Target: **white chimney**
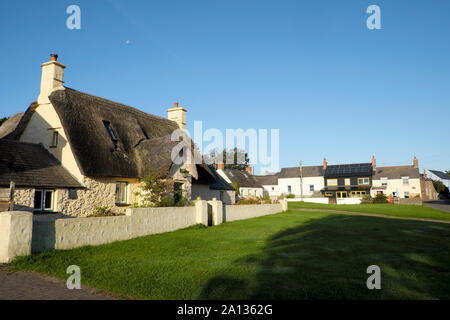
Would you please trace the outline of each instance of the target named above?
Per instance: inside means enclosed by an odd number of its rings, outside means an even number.
[[[57,61],[58,55],[56,54],[51,54],[51,61],[48,62],[41,65],[42,69],[41,84],[40,93],[38,99],[38,104],[45,104],[50,102],[48,97],[54,89],[59,88],[63,88],[63,79],[65,66]]]
[[[168,119],[173,121],[177,123],[180,129],[185,129],[186,127],[186,116],[187,110],[181,107],[179,107],[178,102],[174,102],[174,108],[168,109]]]

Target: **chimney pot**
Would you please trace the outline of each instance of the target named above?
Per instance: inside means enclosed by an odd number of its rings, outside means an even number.
[[[174,108],[178,108],[179,103],[177,102],[174,103]]]
[[[372,164],[374,170],[376,167],[376,159],[374,155],[372,157]]]
[[[325,157],[323,160],[323,169],[326,170],[327,166],[327,161]]]
[[[217,165],[217,169],[224,170],[224,163],[220,163]]]
[[[252,172],[252,167],[251,169],[250,165],[248,165],[245,170],[246,170],[247,173],[251,174]]]
[[[57,61],[58,58],[58,54],[50,54],[51,58],[51,61]]]

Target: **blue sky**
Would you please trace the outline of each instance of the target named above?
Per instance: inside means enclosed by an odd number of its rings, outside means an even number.
[[[0,58],[2,99],[0,117],[23,111],[38,97],[40,80],[40,64],[49,60],[49,53],[56,52],[67,67],[65,75],[66,86],[134,106],[147,112],[165,117],[167,108],[177,101],[188,109],[188,129],[192,128],[193,120],[203,120],[203,128],[280,129],[280,167],[297,166],[300,159],[307,165],[318,165],[325,156],[329,163],[369,162],[373,153],[379,165],[411,164],[414,156],[418,157],[421,168],[450,170],[450,40],[450,2],[445,0],[421,1],[360,1],[356,0],[328,1],[251,1],[247,0],[137,1],[103,0],[75,1],[56,0],[51,1],[2,1],[0,5]],[[374,3],[381,8],[382,30],[368,30],[366,26],[366,8]],[[66,8],[73,3],[81,7],[81,30],[66,29]]]

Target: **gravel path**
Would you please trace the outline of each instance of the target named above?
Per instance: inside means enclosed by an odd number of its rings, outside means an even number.
[[[82,285],[80,290],[71,290],[67,289],[65,280],[55,278],[33,272],[20,271],[16,271],[9,266],[0,264],[0,300],[110,300],[115,298],[111,295]]]

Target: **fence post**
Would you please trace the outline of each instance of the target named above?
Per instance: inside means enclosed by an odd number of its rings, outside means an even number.
[[[288,210],[288,202],[286,198],[280,200],[282,208],[283,213],[284,212]]]
[[[218,225],[222,223],[223,223],[223,205],[222,201],[218,201],[215,197],[212,201],[208,201],[208,204],[211,205],[212,209],[213,226],[214,225]]]
[[[207,201],[203,200],[198,200],[195,202],[196,212],[196,223],[205,225],[206,227],[208,224],[208,205]]]
[[[0,213],[0,263],[10,263],[16,256],[25,256],[31,254],[31,245],[33,221],[32,213],[26,212],[9,211],[7,212]]]
[[[8,211],[13,211],[14,209],[14,198],[15,188],[15,184],[12,180],[10,183],[10,189],[9,206]]]

